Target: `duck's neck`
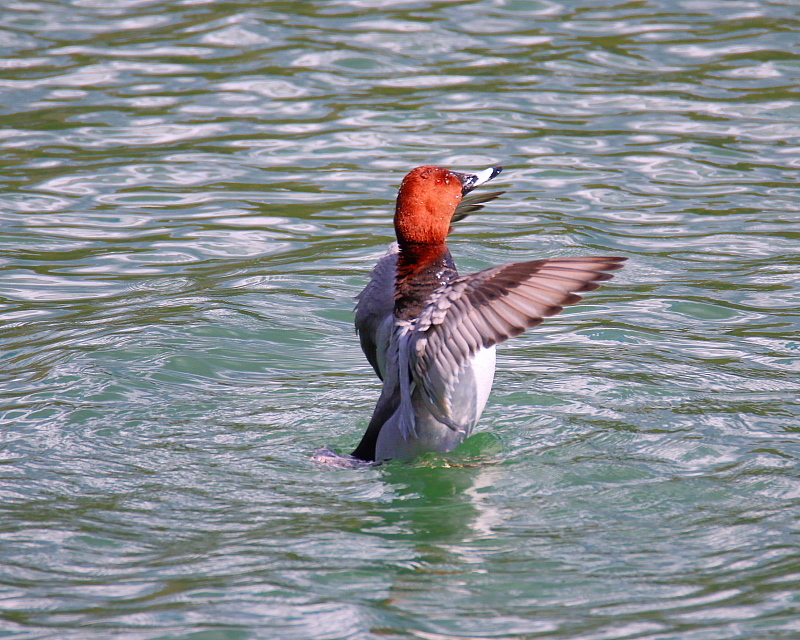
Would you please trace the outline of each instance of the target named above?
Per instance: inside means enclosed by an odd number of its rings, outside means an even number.
[[[395,316],[400,319],[409,320],[417,317],[425,307],[431,294],[439,287],[457,276],[457,271],[446,243],[438,244],[401,244],[397,262],[397,276],[395,288]]]

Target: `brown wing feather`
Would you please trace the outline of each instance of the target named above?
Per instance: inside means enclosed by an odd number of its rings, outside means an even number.
[[[502,191],[485,193],[473,193],[464,197],[457,206],[450,223],[461,221],[472,213],[482,209],[486,203],[497,198],[506,192]]]
[[[543,318],[559,313],[565,305],[574,304],[583,298],[576,294],[597,289],[600,283],[614,277],[608,272],[622,268],[625,257],[591,257],[542,260],[510,264],[492,268],[453,280],[440,290],[437,297],[421,314],[414,331],[416,335],[411,356],[412,373],[415,381],[423,387],[429,400],[441,416],[450,414],[448,389],[457,378],[461,369],[479,349],[491,347],[541,323]]]

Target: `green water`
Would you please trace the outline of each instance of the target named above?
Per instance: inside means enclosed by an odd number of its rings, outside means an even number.
[[[7,2],[0,12],[0,637],[17,640],[298,639],[788,640],[800,637],[800,338],[800,197],[799,6],[788,1],[429,1],[339,0],[295,2],[29,0]],[[502,163],[504,196],[459,225],[450,246],[462,271],[534,258],[605,254],[629,256],[629,267],[583,303],[501,348],[495,388],[478,433],[452,454],[364,470],[331,469],[313,464],[313,451],[324,444],[348,453],[365,429],[380,388],[351,329],[353,300],[390,239],[393,195],[405,171],[428,162],[468,171]]]

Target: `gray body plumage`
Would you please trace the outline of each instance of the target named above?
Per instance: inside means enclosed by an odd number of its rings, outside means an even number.
[[[428,451],[448,452],[470,435],[484,408],[493,382],[496,345],[540,323],[542,319],[581,299],[576,293],[596,289],[599,282],[613,277],[603,272],[621,268],[622,258],[570,258],[524,262],[495,267],[467,276],[454,275],[426,297],[420,313],[411,319],[397,317],[395,307],[398,254],[397,244],[393,244],[374,269],[369,283],[357,298],[355,325],[366,357],[384,384],[368,429],[354,455],[362,459],[409,458]]]

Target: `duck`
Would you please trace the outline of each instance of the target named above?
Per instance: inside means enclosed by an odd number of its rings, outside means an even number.
[[[460,276],[446,241],[455,223],[504,193],[473,194],[469,192],[498,176],[503,168],[497,165],[475,173],[463,173],[432,164],[413,168],[400,183],[393,220],[396,240],[375,266],[366,287],[356,297],[355,326],[364,355],[383,385],[367,429],[350,458],[372,464],[391,459],[409,460],[422,454],[450,452],[471,435],[488,401],[495,374],[496,346],[540,324],[544,319],[583,299],[579,294],[596,289],[624,264],[625,257],[570,257],[543,259],[507,264]]]

